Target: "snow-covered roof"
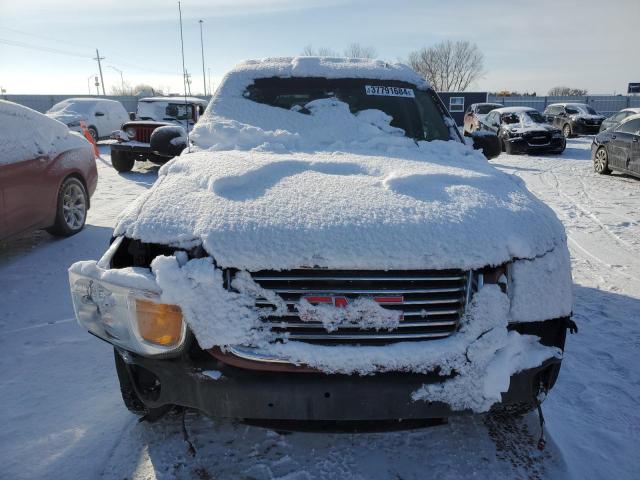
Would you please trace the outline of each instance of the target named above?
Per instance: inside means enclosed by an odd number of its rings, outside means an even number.
[[[202,99],[197,97],[193,97],[187,96],[188,97],[180,96],[167,96],[165,97],[147,97],[139,99],[139,102],[164,102],[185,103],[185,101],[188,103],[193,103],[200,104],[205,106],[209,103],[206,99]]]
[[[578,102],[558,102],[560,103],[555,103],[547,105],[547,108],[553,106],[565,106],[563,107],[570,106],[583,106],[587,105],[586,103]]]
[[[622,112],[629,112],[640,113],[640,108],[630,107],[629,108],[625,108],[620,111]]]
[[[88,97],[75,97],[71,98],[67,98],[58,103],[91,103],[104,102],[115,103],[120,104],[120,102],[116,100],[102,98]]]
[[[66,150],[77,148],[91,148],[87,140],[80,135],[69,131],[66,125],[58,121],[29,108],[9,101],[0,100],[0,165],[4,165],[38,157],[43,155],[54,156]]]
[[[422,89],[426,89],[428,85],[426,80],[406,65],[398,63],[390,63],[378,60],[354,58],[314,57],[283,57],[279,58],[267,58],[259,60],[248,60],[238,65],[228,73],[226,77],[233,77],[237,82],[224,82],[227,89],[232,86],[240,87],[242,91],[256,79],[260,78],[279,77],[286,78],[295,77],[342,78],[359,78],[383,80],[397,80],[411,83]]]
[[[640,109],[636,109],[639,110],[639,111],[637,114],[631,115],[622,120],[621,125],[633,120],[639,119],[640,118]]]
[[[492,110],[501,113],[499,114],[508,113],[521,113],[533,111],[538,111],[534,108],[530,107],[501,107],[503,108],[498,108],[494,110]]]

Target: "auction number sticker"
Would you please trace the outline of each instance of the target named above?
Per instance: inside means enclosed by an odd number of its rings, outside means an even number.
[[[365,91],[366,95],[384,96],[403,97],[413,98],[415,97],[413,89],[401,87],[377,86],[365,85]]]

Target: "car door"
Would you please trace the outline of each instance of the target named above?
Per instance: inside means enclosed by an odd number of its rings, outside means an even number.
[[[99,137],[103,137],[107,136],[111,133],[110,126],[110,118],[108,105],[103,102],[98,101],[92,109],[90,113],[90,118],[89,122],[93,124],[97,128]]]
[[[621,154],[625,161],[625,165],[623,167],[632,172],[640,174],[640,118],[637,118],[624,123],[620,127],[616,133],[620,135],[624,135],[624,144],[620,147],[626,149]]]
[[[48,206],[44,205],[42,192],[46,189],[46,178],[45,171],[51,159],[46,155],[42,155],[34,158],[29,158],[0,166],[0,177],[3,187],[2,191],[6,234],[0,236],[8,236],[32,228],[41,227],[46,219],[49,212]]]
[[[624,123],[614,129],[611,136],[609,151],[609,161],[612,166],[622,169],[628,169],[631,161],[635,133],[640,127],[640,119],[636,119]]]

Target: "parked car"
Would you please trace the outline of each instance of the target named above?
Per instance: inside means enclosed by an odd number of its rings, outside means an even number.
[[[561,130],[566,138],[578,135],[582,135],[597,134],[604,119],[604,116],[599,114],[589,105],[582,103],[557,103],[546,106],[544,114],[550,123]]]
[[[467,144],[436,92],[408,66],[373,60],[302,57],[248,61],[227,74],[190,138],[194,146],[161,171],[159,180],[121,216],[110,246],[100,261],[82,261],[70,267],[70,287],[77,319],[92,334],[114,345],[116,368],[125,405],[136,414],[157,417],[173,405],[190,406],[212,416],[292,426],[292,422],[407,420],[438,418],[508,406],[519,412],[535,408],[557,380],[572,306],[570,261],[563,227],[551,209]],[[181,139],[168,134],[161,143],[171,149]]]
[[[69,236],[79,232],[83,228],[92,195],[97,185],[97,171],[92,146],[83,136],[71,131],[63,124],[31,109],[8,101],[0,101],[0,241],[28,230],[46,229],[54,235]]]
[[[524,153],[539,153],[544,152],[561,153],[565,150],[566,144],[565,138],[560,130],[548,124],[540,112],[530,107],[504,107],[493,110],[487,115],[482,123],[482,127],[497,134],[502,146],[502,150],[509,154]]]
[[[88,130],[96,142],[100,139],[108,138],[114,130],[120,129],[123,124],[129,120],[129,115],[123,105],[118,101],[106,99],[90,98],[69,98],[56,104],[46,112],[46,115],[65,124],[72,130],[78,132],[82,132],[80,125],[81,120],[86,122]]]
[[[475,103],[470,105],[465,113],[464,120],[464,133],[469,134],[477,130],[481,129],[481,123],[489,112],[495,109],[503,107],[503,104],[493,103]]]
[[[631,115],[640,114],[640,108],[625,108],[605,119],[602,123],[600,127],[600,132],[616,126],[620,124],[624,120]]]
[[[640,114],[636,114],[626,118],[617,126],[606,130],[597,135],[594,139],[591,149],[592,157],[594,164],[594,169],[597,173],[604,174],[609,174],[613,170],[618,171],[636,176],[640,176]]]
[[[126,122],[122,125],[122,129],[113,133],[112,137],[118,142],[110,145],[112,164],[117,171],[126,172],[132,169],[136,161],[150,161],[157,164],[164,164],[176,154],[162,155],[152,150],[150,142],[152,134],[157,128],[165,126],[179,126],[185,129],[191,129],[203,113],[208,103],[206,100],[194,97],[151,97],[138,100],[136,120]]]

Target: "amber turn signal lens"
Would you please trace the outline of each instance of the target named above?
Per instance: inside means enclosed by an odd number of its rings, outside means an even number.
[[[144,340],[158,345],[167,346],[175,345],[180,341],[182,332],[182,315],[180,307],[174,305],[160,304],[140,299],[136,299],[136,310],[139,333]]]

